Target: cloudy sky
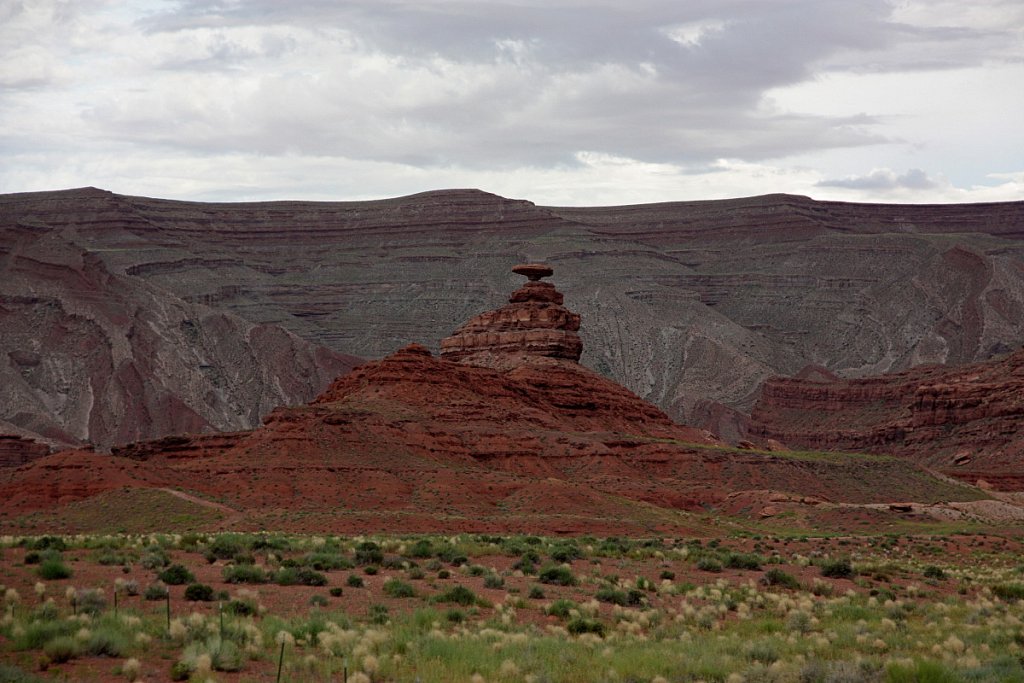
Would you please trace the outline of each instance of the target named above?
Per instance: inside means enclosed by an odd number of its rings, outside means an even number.
[[[0,193],[92,185],[127,194],[202,200],[380,198],[445,187],[473,187],[547,204],[606,204],[730,197],[782,192],[853,201],[950,202],[1024,199],[1024,2],[1018,0],[184,0],[0,0]]]

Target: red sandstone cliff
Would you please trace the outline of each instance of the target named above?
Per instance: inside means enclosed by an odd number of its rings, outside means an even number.
[[[681,532],[695,519],[680,513],[733,504],[729,494],[742,492],[755,499],[766,490],[794,501],[877,502],[977,497],[977,492],[938,481],[898,459],[850,457],[835,460],[732,450],[704,431],[678,425],[657,407],[545,345],[535,345],[530,320],[544,330],[549,318],[524,316],[516,344],[483,326],[474,332],[474,352],[457,362],[433,356],[424,346],[412,344],[381,360],[368,362],[338,379],[310,404],[273,410],[259,429],[216,435],[169,437],[116,449],[114,456],[59,453],[0,474],[0,512],[7,516],[91,496],[115,486],[180,487],[219,501],[239,512],[232,523],[242,528],[435,531],[456,529],[602,533]],[[504,326],[504,315],[480,315],[474,320]],[[99,482],[83,468],[108,473]],[[562,301],[553,288],[544,288],[549,299]],[[490,347],[476,339],[495,339]]]
[[[902,455],[956,477],[972,481],[982,479],[999,488],[1024,490],[1024,349],[997,360],[955,368],[932,366],[866,379],[819,381],[775,377],[764,384],[761,395],[751,415],[751,434],[777,439],[795,447],[868,451]]]

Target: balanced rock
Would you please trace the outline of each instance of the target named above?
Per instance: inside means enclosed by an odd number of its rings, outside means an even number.
[[[540,280],[553,274],[553,270],[545,264],[521,264],[512,268],[513,272],[526,276],[529,280],[510,296],[508,305],[476,316],[463,325],[451,336],[441,341],[441,356],[447,360],[458,361],[467,359],[476,354],[522,354],[565,359],[578,362],[582,351],[582,343],[577,332],[580,325],[580,316],[563,307],[563,295],[550,283]]]

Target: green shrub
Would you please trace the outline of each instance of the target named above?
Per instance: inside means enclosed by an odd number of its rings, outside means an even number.
[[[274,582],[282,586],[292,585],[323,586],[327,584],[327,578],[322,574],[312,569],[303,567],[301,568],[283,568],[274,574]]]
[[[542,590],[540,586],[534,585],[529,588],[528,598],[533,599],[544,599],[545,597],[544,591]]]
[[[95,656],[122,657],[130,648],[130,640],[126,634],[115,628],[108,626],[101,626],[93,630],[85,644],[85,652],[90,655]]]
[[[56,580],[65,579],[71,577],[72,573],[71,569],[66,566],[62,560],[58,559],[47,559],[39,565],[36,572],[39,577],[45,580]]]
[[[226,566],[222,572],[223,579],[226,583],[237,584],[241,583],[252,584],[261,584],[266,583],[268,579],[265,571],[258,566],[246,564]]]
[[[556,599],[547,609],[547,614],[564,619],[569,617],[571,611],[577,608],[577,604],[571,600],[565,599]]]
[[[168,585],[182,585],[195,581],[194,575],[185,567],[179,564],[175,564],[168,567],[161,572],[158,577],[162,582]]]
[[[105,610],[107,603],[102,589],[86,589],[84,590],[79,590],[75,598],[75,604],[77,612],[87,614],[94,616],[99,614]]]
[[[432,544],[429,539],[418,539],[408,551],[407,555],[410,557],[423,559],[431,557],[434,553]]]
[[[395,598],[410,598],[416,595],[414,588],[409,584],[397,579],[392,578],[384,582],[383,587],[383,592],[390,597]]]
[[[747,659],[767,665],[770,665],[779,659],[779,654],[776,648],[770,644],[762,642],[755,642],[745,648],[744,654]]]
[[[364,588],[364,582],[362,578],[354,574],[350,574],[347,578],[346,585],[353,588]]]
[[[583,554],[579,547],[574,543],[559,543],[553,547],[550,556],[553,561],[560,563],[567,563],[573,560],[582,558]]]
[[[677,577],[674,571],[668,570],[663,570],[660,574],[660,579],[665,580],[673,580]]]
[[[893,664],[886,670],[886,683],[957,683],[962,679],[939,662],[928,660],[916,661],[912,666]]]
[[[322,595],[312,595],[309,600],[309,606],[322,607],[327,606],[329,603],[328,598]]]
[[[77,624],[67,621],[34,621],[25,626],[24,630],[14,638],[14,646],[16,650],[32,650],[41,648],[52,639],[62,636],[69,636],[78,628]]]
[[[628,597],[625,591],[609,586],[604,586],[597,591],[595,597],[598,601],[623,606],[627,605],[628,601]]]
[[[778,568],[772,568],[765,572],[761,579],[762,583],[769,586],[780,586],[784,588],[795,589],[800,589],[800,582],[792,575]]]
[[[542,583],[555,585],[568,586],[576,585],[576,580],[570,569],[566,567],[557,565],[550,565],[542,570],[538,576],[538,580]]]
[[[170,563],[170,559],[162,549],[157,548],[148,550],[141,558],[139,562],[144,568],[152,570],[165,567]]]
[[[185,599],[189,601],[210,602],[214,600],[214,592],[212,587],[208,585],[200,583],[191,583],[186,588],[184,592]]]
[[[145,600],[150,601],[162,600],[166,598],[168,594],[168,589],[163,583],[153,583],[147,587],[143,595]]]
[[[696,568],[700,570],[715,573],[722,572],[723,568],[720,562],[710,557],[701,557],[696,564]]]
[[[373,564],[378,565],[384,561],[384,556],[379,545],[370,541],[364,541],[357,546],[355,552],[355,560],[356,564],[363,565]]]
[[[308,554],[303,560],[303,563],[315,570],[320,571],[343,570],[351,569],[355,566],[348,558],[342,555],[334,553],[317,552]]]
[[[943,580],[946,576],[944,570],[938,566],[930,565],[924,568],[923,573],[923,577],[939,580]]]
[[[504,586],[504,579],[496,574],[492,573],[485,576],[484,583],[484,588],[499,589]]]
[[[16,666],[7,664],[0,663],[0,683],[43,683],[43,680],[31,674]]]
[[[239,616],[248,616],[256,614],[258,610],[256,605],[247,600],[235,599],[228,602],[224,605],[225,612]]]
[[[993,594],[1002,599],[1008,601],[1024,599],[1024,585],[1018,584],[997,584],[991,587]]]
[[[51,536],[44,536],[33,540],[29,547],[33,550],[41,551],[46,550],[53,550],[61,552],[67,549],[67,545],[61,537]]]
[[[369,606],[368,614],[372,623],[379,624],[383,624],[387,623],[389,615],[388,608],[384,605],[380,604],[374,604]]]
[[[216,559],[232,559],[237,555],[247,550],[247,545],[240,536],[228,535],[218,535],[208,547],[206,551]]]
[[[760,570],[763,560],[759,555],[743,553],[731,553],[726,557],[725,566],[732,569],[749,570],[753,571]]]
[[[445,591],[434,596],[432,601],[442,603],[453,603],[465,606],[469,606],[477,603],[479,599],[473,591],[460,584],[452,587]]]
[[[68,636],[60,636],[51,640],[44,645],[43,651],[52,663],[64,663],[80,655],[81,653],[81,648],[78,642],[75,638]]]
[[[336,586],[329,589],[329,594],[333,597],[341,597],[343,594],[343,588]]]
[[[605,627],[603,623],[595,619],[580,617],[570,620],[566,627],[570,634],[575,635],[580,635],[586,633],[594,634],[603,637],[605,632]]]
[[[831,560],[823,562],[820,567],[820,572],[822,576],[829,578],[852,578],[857,574],[849,560],[845,559]]]

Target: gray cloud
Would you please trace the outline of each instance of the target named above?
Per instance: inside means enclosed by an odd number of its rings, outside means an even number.
[[[245,3],[188,2],[140,24],[154,41],[169,40],[187,49],[169,53],[159,68],[184,74],[222,70],[259,71],[263,77],[243,94],[221,89],[217,105],[189,106],[188,99],[202,98],[202,85],[186,87],[184,101],[156,107],[150,96],[128,96],[90,108],[89,119],[109,131],[194,150],[324,153],[429,166],[459,164],[470,166],[573,165],[579,151],[595,151],[649,161],[699,165],[725,156],[759,160],[816,150],[884,142],[871,117],[826,117],[774,111],[764,105],[765,91],[809,78],[817,62],[839,51],[875,51],[900,38],[900,28],[886,23],[887,4],[882,0],[824,3],[819,0],[613,3],[547,2],[391,2],[375,0],[344,2],[258,0]],[[674,30],[709,20],[720,28],[688,44],[672,38]],[[360,63],[386,61],[374,80]],[[169,114],[175,124],[172,133],[166,126]]]
[[[909,146],[907,133],[896,134],[885,97],[856,98],[838,108],[821,107],[812,97],[786,107],[777,93],[839,76],[960,68],[1021,60],[1020,3],[997,0],[971,4],[970,13],[952,0],[897,2],[886,0],[459,0],[194,0],[153,5],[155,12],[144,16],[138,6],[94,0],[0,0],[0,43],[6,58],[0,67],[0,154],[32,151],[79,149],[84,159],[106,148],[151,159],[161,156],[201,159],[255,157],[394,165],[429,171],[595,173],[592,158],[606,157],[635,163],[671,166],[671,174],[694,175],[728,161],[730,168],[764,174],[783,160],[862,151],[856,167],[924,165],[938,169],[931,159],[862,161],[872,150]],[[816,175],[821,188],[881,190],[894,185],[912,190],[914,178],[841,178],[844,167]],[[941,12],[928,12],[931,2],[942,3]]]
[[[929,177],[924,170],[914,168],[908,170],[902,174],[897,174],[893,171],[888,169],[877,169],[864,176],[856,176],[839,179],[824,180],[815,184],[819,187],[827,187],[862,190],[890,191],[899,189],[924,190],[940,187],[940,182]]]

